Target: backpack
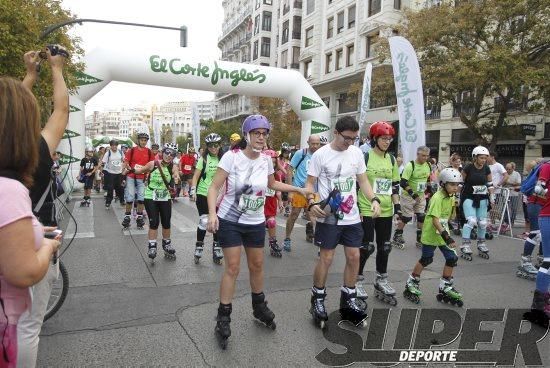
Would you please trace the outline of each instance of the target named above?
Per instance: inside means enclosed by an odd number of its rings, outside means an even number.
[[[371,151],[369,150],[368,152],[364,153],[365,163],[366,167],[368,164],[369,158],[369,154]],[[390,156],[392,167],[392,169],[396,162],[396,158],[390,153],[388,153]],[[414,161],[413,163],[413,172],[414,170]]]
[[[520,190],[520,192],[527,196],[528,197],[532,195],[534,191],[536,184],[538,180],[538,176],[541,168],[543,164],[547,163],[550,161],[546,161],[540,163],[529,173],[527,177],[521,185]]]
[[[294,169],[296,172],[297,170],[300,165],[304,160],[306,158],[307,152],[307,148],[303,148],[302,151],[302,156],[301,158]]]

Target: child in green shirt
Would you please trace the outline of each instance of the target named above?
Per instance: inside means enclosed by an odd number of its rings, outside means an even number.
[[[430,201],[429,208],[426,214],[426,219],[423,224],[421,241],[422,245],[422,255],[420,259],[416,264],[406,283],[404,294],[406,298],[416,303],[420,302],[421,291],[419,289],[420,275],[423,269],[433,262],[433,258],[436,248],[439,248],[446,260],[439,286],[439,292],[437,296],[438,301],[450,302],[451,304],[461,306],[463,305],[462,294],[453,287],[453,283],[452,272],[457,263],[458,258],[455,251],[455,241],[449,234],[449,228],[448,223],[452,216],[455,204],[455,195],[458,190],[458,186],[462,181],[462,176],[459,171],[453,168],[444,168],[439,175],[439,182],[440,188]]]

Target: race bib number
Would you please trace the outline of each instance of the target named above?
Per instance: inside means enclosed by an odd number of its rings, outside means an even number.
[[[144,166],[137,164],[135,164],[134,167],[134,169],[140,169]]]
[[[431,189],[433,193],[434,191],[434,193],[438,190],[439,186],[436,182],[432,182],[431,185]]]
[[[166,189],[156,189],[154,190],[153,191],[153,200],[156,201],[168,201],[170,198],[170,194],[168,190]]]
[[[354,189],[355,179],[350,177],[351,178],[343,179],[334,179],[332,180],[333,188],[334,188],[338,189],[341,193],[343,197],[344,196],[353,192],[354,192]],[[391,188],[391,181],[390,183],[390,190]]]
[[[481,185],[477,186],[473,186],[473,194],[476,195],[487,195],[488,191],[488,189],[486,185]]]
[[[184,170],[186,171],[190,171],[192,168],[192,166],[190,165],[184,165]]]
[[[373,190],[375,194],[380,195],[391,195],[392,193],[392,184],[391,179],[387,179],[375,178],[373,185]]]
[[[417,188],[417,192],[424,192],[427,188],[427,182],[420,182],[422,183],[418,183]]]
[[[252,215],[255,214],[263,214],[264,210],[265,197],[261,196],[242,194],[239,200],[239,210],[244,213]]]
[[[266,192],[266,196],[268,197],[272,197],[275,196],[276,192],[275,190],[268,188],[267,188]]]
[[[111,165],[115,167],[119,167],[121,165],[121,161],[117,160],[113,160],[112,162],[111,160]]]

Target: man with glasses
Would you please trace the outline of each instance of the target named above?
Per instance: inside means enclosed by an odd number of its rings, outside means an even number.
[[[315,266],[310,312],[316,322],[322,327],[328,318],[324,303],[326,295],[326,280],[338,243],[343,245],[346,259],[343,284],[341,289],[340,312],[342,317],[356,324],[362,323],[367,316],[365,303],[358,300],[355,285],[359,267],[360,249],[363,238],[363,231],[357,201],[356,180],[359,184],[362,192],[371,204],[372,218],[380,216],[380,200],[376,197],[368,180],[362,151],[352,144],[358,139],[359,125],[352,116],[344,116],[336,122],[333,141],[313,153],[308,169],[308,176],[306,184],[306,193],[312,193],[317,186],[322,202],[316,202],[313,193],[307,195],[309,213],[317,218],[317,225],[315,231],[315,244],[320,247],[320,256]]]
[[[298,151],[293,155],[287,174],[286,183],[297,187],[304,188],[306,183],[309,163],[314,152],[316,152],[320,146],[320,137],[317,135],[311,135],[308,139],[308,147]],[[285,236],[283,247],[284,251],[291,251],[291,241],[290,236],[296,221],[301,211],[307,207],[307,201],[305,197],[298,193],[289,193],[288,197],[291,204],[292,208],[286,223]],[[308,216],[308,221],[306,225],[306,241],[313,242],[315,219]]]
[[[421,240],[422,227],[425,217],[426,203],[425,192],[430,186],[431,165],[427,161],[431,150],[427,146],[422,146],[417,149],[417,158],[407,163],[401,176],[400,185],[403,190],[400,197],[400,201],[402,213],[398,220],[398,223],[393,238],[392,245],[400,249],[404,248],[405,241],[403,237],[403,230],[406,224],[411,221],[415,214],[417,222],[416,241],[417,247],[422,247]]]

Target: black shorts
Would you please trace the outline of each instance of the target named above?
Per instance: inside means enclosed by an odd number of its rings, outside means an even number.
[[[85,176],[84,190],[85,189],[93,189],[94,179],[95,179],[95,175],[91,174],[93,175],[87,176]]]
[[[357,248],[361,247],[363,236],[362,224],[360,222],[352,225],[334,225],[317,222],[315,228],[315,245],[316,245],[324,249],[335,249],[338,244],[342,244],[343,246]]]
[[[230,247],[241,246],[253,248],[264,248],[266,230],[265,227],[265,221],[264,223],[252,225],[248,224],[242,224],[228,221],[218,217],[219,221],[219,228],[217,232],[219,244],[222,248],[228,248]]]

